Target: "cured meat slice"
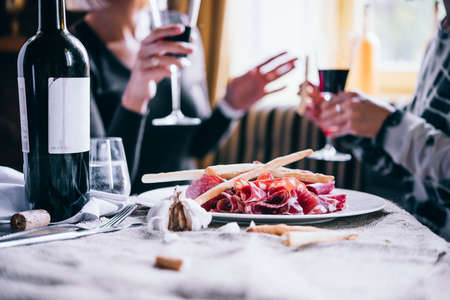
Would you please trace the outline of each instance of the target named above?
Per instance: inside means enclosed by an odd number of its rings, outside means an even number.
[[[205,174],[199,179],[195,181],[187,188],[186,193],[186,197],[191,199],[195,199],[199,196],[204,193],[208,190],[221,183],[225,180],[217,176]]]
[[[283,177],[281,178],[255,181],[254,183],[260,188],[265,191],[269,193],[272,193],[281,190],[285,190],[289,192],[296,189],[298,184],[301,182],[296,179],[297,178],[289,177]]]
[[[305,185],[301,182],[298,183],[297,189],[298,201],[299,203],[302,207],[305,214],[322,214],[327,213],[327,210],[320,201],[320,198],[316,195],[308,190]]]
[[[256,180],[257,183],[257,181],[266,180],[272,180],[274,179],[273,175],[269,172],[268,172],[266,173],[265,173],[259,176]]]
[[[235,183],[235,187],[236,195],[240,197],[241,201],[245,203],[259,201],[265,198],[266,196],[266,192],[257,186],[252,182],[247,181],[241,178],[239,178]]]
[[[216,209],[214,209],[211,211],[218,212],[240,213],[243,212],[243,207],[241,199],[238,196],[229,194],[224,192],[218,197],[221,198],[217,201],[216,205]]]
[[[334,212],[339,211],[345,208],[346,199],[346,195],[344,194],[329,194],[325,195],[319,195],[320,200],[323,205],[327,208],[328,212]]]
[[[279,190],[266,198],[267,199],[258,203],[254,205],[259,207],[260,210],[265,211],[264,213],[275,214],[303,214],[303,209],[298,202],[298,197],[296,191]]]
[[[308,184],[306,185],[309,191],[313,192],[318,195],[329,194],[334,188],[335,187],[334,182],[330,182],[332,183],[318,183]]]

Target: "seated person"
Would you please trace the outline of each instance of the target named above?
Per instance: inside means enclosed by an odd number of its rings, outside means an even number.
[[[343,142],[347,141],[357,157],[383,175],[402,177],[408,192],[404,194],[399,204],[413,214],[423,223],[446,239],[450,240],[450,46],[450,24],[447,16],[441,23],[436,35],[429,45],[423,61],[415,94],[412,102],[402,110],[385,103],[380,102],[358,92],[344,92],[337,95],[328,103],[321,100],[317,87],[310,95],[313,99],[313,104],[308,107],[307,114],[321,128],[334,128],[331,137],[344,137]],[[450,9],[450,0],[444,0],[448,17]]]
[[[157,186],[142,185],[141,178],[144,173],[163,172],[194,168],[194,158],[201,158],[216,146],[229,130],[233,120],[240,117],[251,105],[266,95],[280,90],[267,91],[266,85],[294,68],[295,59],[286,60],[269,71],[264,73],[260,71],[262,66],[285,54],[285,51],[274,57],[240,77],[233,79],[228,85],[225,96],[216,109],[211,110],[207,89],[204,59],[200,36],[197,31],[192,32],[194,43],[163,41],[164,37],[179,35],[184,31],[184,27],[180,25],[161,27],[150,32],[149,23],[149,14],[146,8],[148,1],[142,0],[107,0],[101,2],[102,7],[87,14],[84,19],[70,30],[84,44],[90,58],[91,76],[91,133],[92,137],[105,136],[117,136],[122,138],[132,181],[132,193],[139,193]],[[181,68],[181,109],[186,116],[202,118],[200,126],[152,126],[152,119],[165,117],[172,111],[169,67],[173,63]],[[178,58],[164,55],[168,53],[179,54],[188,54],[187,58]]]

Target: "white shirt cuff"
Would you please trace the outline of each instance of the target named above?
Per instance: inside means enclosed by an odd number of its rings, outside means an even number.
[[[225,116],[231,119],[238,119],[242,117],[245,113],[245,110],[239,110],[235,109],[223,99],[219,102],[218,107]]]

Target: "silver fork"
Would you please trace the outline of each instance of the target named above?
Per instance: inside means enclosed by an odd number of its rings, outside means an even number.
[[[71,228],[76,229],[73,231],[82,231],[91,229],[93,228],[88,228],[73,224],[62,223],[64,224],[55,224],[47,226],[32,229],[0,236],[0,241],[3,241],[13,239],[33,233],[45,230],[57,228]],[[104,229],[111,228],[118,225],[127,217],[134,211],[137,206],[136,204],[131,204],[126,206],[112,217],[105,223],[97,227],[99,229]]]

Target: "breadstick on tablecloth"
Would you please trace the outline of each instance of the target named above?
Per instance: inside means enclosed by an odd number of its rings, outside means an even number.
[[[334,242],[344,240],[354,240],[359,236],[356,234],[345,234],[337,232],[330,230],[321,230],[323,231],[307,232],[287,232],[282,235],[285,239],[281,242],[287,246],[297,247],[301,247],[313,244],[325,242]]]
[[[248,232],[259,233],[263,233],[275,235],[279,235],[280,236],[288,232],[307,232],[322,231],[327,229],[322,229],[317,227],[309,226],[292,226],[284,224],[277,224],[275,225],[259,225],[252,227],[248,227],[246,231]]]
[[[312,154],[314,152],[310,149],[297,152],[284,156],[278,157],[267,163],[263,164],[259,167],[237,176],[218,185],[210,189],[195,199],[196,202],[200,205],[202,205],[211,199],[217,196],[221,193],[233,187],[235,182],[236,181],[241,178],[245,180],[250,180],[259,176],[267,172],[272,170],[297,161],[302,159]]]

